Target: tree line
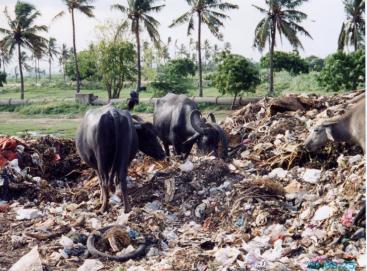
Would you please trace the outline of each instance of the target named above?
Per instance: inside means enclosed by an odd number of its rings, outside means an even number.
[[[53,21],[69,13],[72,23],[72,30],[73,44],[71,52],[64,43],[59,50],[55,38],[45,38],[41,33],[47,33],[48,27],[36,24],[36,21],[41,15],[34,5],[23,1],[17,1],[14,11],[15,17],[10,16],[8,10],[4,9],[4,15],[8,23],[8,28],[0,28],[0,33],[3,37],[0,41],[0,65],[4,68],[0,79],[4,77],[6,62],[7,64],[15,53],[18,59],[18,66],[21,84],[21,98],[24,99],[24,82],[23,69],[27,69],[24,49],[31,51],[37,79],[37,70],[39,76],[39,60],[46,55],[49,62],[49,77],[51,81],[51,66],[55,57],[59,57],[59,62],[65,72],[67,61],[72,59],[74,76],[76,83],[76,93],[80,93],[81,81],[79,62],[80,55],[77,54],[75,25],[76,21],[76,11],[88,17],[94,17],[94,0],[62,0],[66,9],[56,14]],[[99,43],[96,56],[100,63],[105,63],[106,67],[101,66],[105,84],[113,96],[114,88],[123,84],[123,80],[131,80],[136,75],[136,90],[141,90],[141,70],[142,54],[141,32],[145,31],[163,58],[167,55],[167,46],[161,41],[158,29],[159,21],[152,16],[160,11],[166,6],[158,0],[128,0],[126,5],[114,4],[111,8],[122,13],[126,19],[118,27],[113,40],[108,44]],[[304,49],[298,35],[303,35],[312,39],[311,34],[300,24],[306,20],[308,16],[299,9],[306,0],[265,0],[265,7],[253,5],[264,16],[254,29],[254,47],[261,52],[269,48],[266,63],[269,69],[269,94],[274,94],[274,72],[276,68],[274,60],[277,56],[275,49],[277,38],[288,40],[294,50]],[[187,24],[187,34],[190,35],[196,30],[197,39],[193,48],[189,48],[189,52],[194,49],[198,52],[194,57],[198,67],[198,95],[203,96],[203,48],[205,60],[205,48],[208,44],[202,44],[202,26],[206,26],[217,39],[222,40],[224,35],[220,31],[224,24],[224,20],[228,18],[227,11],[239,9],[239,6],[222,0],[186,0],[190,8],[171,23],[168,27],[175,27],[182,24]],[[365,0],[344,0],[346,19],[342,24],[338,42],[338,48],[340,52],[352,46],[356,52],[364,46],[364,35],[365,23],[364,18]],[[224,66],[235,65],[240,70],[245,63],[236,56],[230,55],[228,48],[216,58],[219,69]],[[118,39],[120,32],[125,31],[128,27],[135,39],[134,47],[130,46],[128,42]],[[125,53],[133,51],[137,52],[130,57]],[[115,71],[124,71],[122,78]],[[115,69],[107,67],[110,62]],[[237,76],[248,76],[239,72]],[[186,51],[180,48],[182,55]],[[248,87],[245,83],[241,88]],[[168,40],[167,45],[172,41]]]

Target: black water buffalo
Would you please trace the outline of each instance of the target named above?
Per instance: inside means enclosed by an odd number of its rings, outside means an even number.
[[[215,155],[224,159],[227,158],[228,152],[228,142],[224,131],[215,121],[214,115],[209,115],[212,121],[209,123],[202,117],[195,102],[184,95],[178,95],[170,93],[156,101],[155,106],[153,120],[154,124],[159,136],[163,143],[167,156],[169,156],[169,145],[173,145],[175,151],[177,155],[183,155],[186,159],[191,150],[194,143],[197,143],[198,149],[205,154],[213,153]]]
[[[76,145],[78,152],[83,160],[91,167],[95,169],[98,176],[101,190],[101,197],[102,205],[100,211],[102,212],[106,211],[108,207],[109,191],[120,187],[123,198],[126,213],[130,211],[127,196],[127,181],[126,181],[128,166],[135,156],[138,150],[158,160],[164,159],[165,155],[163,150],[158,141],[157,134],[152,124],[147,122],[143,122],[140,118],[133,118],[128,111],[119,110],[110,105],[108,105],[100,108],[88,110],[85,115],[77,132],[76,139]]]

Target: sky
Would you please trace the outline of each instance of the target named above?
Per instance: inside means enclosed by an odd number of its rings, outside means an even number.
[[[309,31],[313,40],[300,35],[300,39],[303,44],[304,50],[299,50],[302,56],[316,55],[323,58],[337,50],[337,41],[341,26],[345,16],[342,0],[309,0],[299,9],[308,14],[308,18],[301,24]],[[232,10],[227,13],[231,18],[225,21],[222,30],[224,37],[222,42],[218,41],[204,26],[203,39],[208,39],[211,45],[217,44],[223,48],[223,42],[230,42],[232,46],[232,52],[243,55],[256,61],[261,57],[261,53],[253,47],[254,31],[257,24],[263,16],[251,5],[265,6],[265,0],[226,0],[239,6],[239,10]],[[119,11],[110,9],[112,4],[126,4],[127,0],[95,0],[95,18],[88,18],[80,13],[76,13],[77,51],[84,49],[92,42],[96,40],[96,26],[104,23],[107,19],[119,21],[125,19]],[[154,16],[160,23],[159,29],[162,41],[167,41],[168,36],[180,43],[188,44],[187,25],[171,28],[167,27],[174,19],[189,9],[185,0],[163,0],[159,3],[165,3],[166,7]],[[59,44],[64,43],[71,47],[72,43],[71,16],[67,13],[64,17],[51,24],[49,31],[44,37],[55,37]],[[49,25],[55,15],[66,8],[61,0],[28,0],[28,2],[34,4],[43,16],[36,23]],[[0,0],[0,27],[7,27],[3,13],[4,7],[8,6],[9,11],[13,11],[16,0]],[[290,51],[292,50],[287,41],[277,43],[276,50]],[[46,67],[48,62],[44,61],[41,67]],[[196,40],[196,31],[192,37]]]

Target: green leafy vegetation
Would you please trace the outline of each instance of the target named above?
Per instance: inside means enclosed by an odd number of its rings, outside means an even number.
[[[158,97],[163,96],[168,92],[177,93],[187,93],[189,88],[192,87],[192,80],[188,76],[195,76],[196,66],[192,60],[188,59],[174,59],[176,60],[171,60],[166,64],[158,69],[157,75],[155,79],[151,84],[151,86],[154,90],[154,96]]]
[[[101,78],[101,75],[99,71],[98,72],[96,54],[95,50],[85,50],[78,53],[78,64],[80,76],[81,81],[82,80],[97,80]],[[76,71],[75,60],[74,56],[71,56],[68,60],[65,65],[65,72],[68,77],[73,81],[76,81]]]
[[[234,54],[224,51],[217,57],[216,61],[218,66],[217,71],[213,73],[212,78],[213,85],[218,88],[218,89],[221,94],[225,94],[229,93],[234,95],[234,100],[232,105],[232,109],[235,103],[236,97],[242,92],[255,92],[255,88],[260,82],[259,72],[255,65],[245,58],[239,55]]]
[[[308,73],[309,71],[309,66],[307,62],[299,56],[299,54],[295,52],[287,53],[288,52],[275,51],[273,57],[273,65],[274,71],[280,71],[284,70],[289,72],[292,75],[297,75],[303,73]],[[269,65],[269,54],[268,52],[265,56],[260,59],[260,63],[262,68],[267,68]]]
[[[309,17],[304,13],[297,9],[308,0],[273,0],[271,1],[265,1],[267,6],[264,8],[254,5],[253,6],[263,14],[263,18],[256,27],[255,32],[254,46],[260,50],[258,51],[263,51],[267,43],[269,43],[269,94],[274,95],[274,69],[273,64],[274,50],[276,41],[277,33],[280,37],[284,36],[289,42],[294,49],[303,48],[302,44],[298,36],[302,34],[307,37],[311,38],[311,36],[306,29],[301,26],[300,23]]]
[[[365,50],[360,50],[348,54],[340,51],[327,57],[325,61],[325,65],[323,69],[322,69],[318,78],[320,85],[327,90],[337,91],[342,90],[351,90],[355,89],[359,86],[363,86],[365,81]]]
[[[304,59],[306,62],[308,66],[309,71],[311,71],[320,72],[324,66],[324,59],[322,59],[316,56],[309,56]]]
[[[365,47],[364,43],[365,27],[365,0],[343,0],[347,19],[343,22],[339,36],[338,43],[338,50],[343,50],[348,48],[348,46],[353,46],[355,51],[359,49],[363,49]]]
[[[24,57],[22,59],[22,48],[26,48],[35,51],[35,50],[42,51],[47,49],[47,40],[38,34],[41,32],[46,32],[48,28],[44,25],[34,25],[36,19],[41,16],[40,12],[36,9],[34,5],[21,1],[17,1],[14,11],[16,17],[11,18],[6,7],[4,11],[4,14],[7,19],[9,29],[0,28],[0,33],[4,35],[3,39],[0,42],[0,47],[5,49],[10,56],[17,50],[21,84],[20,89],[21,99],[24,99],[24,79],[23,75]]]
[[[199,82],[198,92],[198,96],[203,96],[203,80],[202,53],[202,44],[201,40],[202,32],[202,24],[206,25],[211,33],[217,38],[221,40],[222,39],[222,35],[219,30],[223,25],[223,20],[230,17],[223,12],[230,10],[236,9],[240,6],[227,2],[208,0],[187,0],[187,3],[190,7],[189,11],[186,12],[173,21],[170,27],[174,27],[188,22],[187,32],[189,36],[194,29],[194,21],[197,16],[198,20],[198,45],[196,46],[198,53]]]
[[[132,43],[126,42],[108,42],[110,43],[101,42],[98,47],[97,53],[98,59],[98,70],[102,77],[102,81],[106,89],[108,94],[108,98],[119,98],[122,89],[125,81],[132,81],[136,72],[135,65],[135,60],[134,47]]]

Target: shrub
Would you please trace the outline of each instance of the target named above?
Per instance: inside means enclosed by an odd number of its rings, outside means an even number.
[[[255,92],[256,87],[260,82],[260,78],[259,71],[254,64],[244,57],[225,51],[217,55],[215,62],[219,65],[218,66],[217,71],[212,74],[211,77],[213,85],[217,88],[222,95],[229,93],[235,96],[232,107],[233,107],[237,95],[244,91],[247,92]]]
[[[309,70],[310,71],[320,72],[324,66],[324,60],[316,56],[310,56],[306,58],[305,59],[306,63],[308,64]]]
[[[348,54],[344,52],[340,51],[327,57],[325,61],[325,65],[323,69],[322,69],[318,78],[319,85],[329,90],[335,91],[346,90],[354,90],[359,86],[363,86],[365,81],[365,50],[358,50],[358,51]]]
[[[122,89],[125,81],[132,81],[136,72],[135,63],[135,52],[133,44],[128,42],[111,42],[109,43],[101,42],[98,47],[98,69],[101,73],[102,81],[104,85],[107,90],[109,98],[119,98]]]
[[[97,62],[96,55],[94,50],[86,50],[84,51],[80,51],[77,56],[78,57],[78,61],[80,74],[80,79],[83,80],[87,79],[90,80],[95,80],[100,79],[100,78],[97,67]],[[75,60],[73,55],[71,55],[65,66],[65,72],[68,77],[72,80],[75,81],[76,79]]]
[[[273,57],[273,63],[274,71],[280,71],[284,70],[289,72],[291,75],[295,75],[303,73],[308,73],[309,69],[308,63],[297,54],[299,53],[293,53],[295,52],[290,53],[278,51],[275,51]],[[269,67],[269,54],[268,52],[265,56],[260,59],[261,67],[265,68]]]
[[[151,84],[151,86],[154,90],[154,96],[158,97],[164,95],[169,92],[178,93],[187,93],[188,89],[192,87],[192,82],[189,77],[195,75],[196,67],[192,60],[188,59],[175,59],[170,61],[159,69],[157,75],[155,79]]]

